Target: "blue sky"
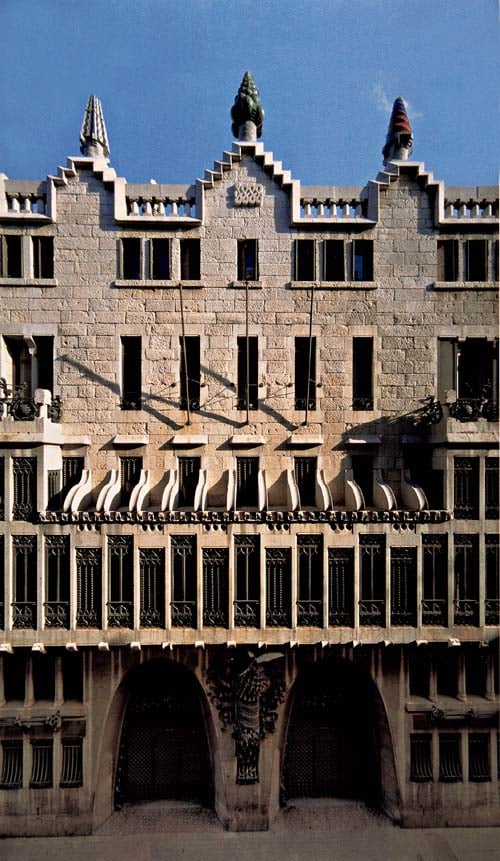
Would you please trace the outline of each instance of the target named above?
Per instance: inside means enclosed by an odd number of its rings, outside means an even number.
[[[232,142],[229,111],[245,69],[253,72],[265,110],[263,142],[295,177],[307,184],[358,185],[377,175],[393,98],[401,94],[408,102],[415,140],[413,158],[424,162],[437,178],[454,185],[492,184],[497,182],[500,121],[497,96],[499,83],[498,8],[496,0],[0,0],[0,32],[2,36],[2,71],[0,75],[0,171],[12,178],[42,178],[79,151],[79,131],[87,96],[94,92],[103,102],[114,168],[131,182],[193,182]]]

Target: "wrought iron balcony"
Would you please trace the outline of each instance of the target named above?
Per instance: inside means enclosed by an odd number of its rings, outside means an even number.
[[[271,608],[266,609],[266,624],[270,627],[282,627],[287,628],[291,626],[291,618],[289,610],[285,609]]]
[[[13,628],[22,629],[36,629],[36,602],[12,602],[13,618]]]
[[[0,378],[0,417],[10,416],[16,421],[32,421],[40,416],[40,405],[35,402],[34,398],[29,395],[29,387],[27,383],[21,385],[12,389],[9,388],[4,378]],[[52,397],[52,401],[47,408],[47,416],[54,422],[59,422],[61,418],[61,405],[60,396]]]
[[[454,602],[454,621],[456,625],[478,625],[478,621],[479,601],[475,599],[461,599]]]
[[[160,609],[149,607],[145,607],[140,609],[140,626],[145,627],[164,628],[164,623],[163,614]]]
[[[141,392],[125,392],[122,397],[120,401],[120,408],[123,410],[140,410],[142,407],[141,396]]]
[[[176,627],[184,627],[195,628],[197,627],[196,618],[196,601],[175,601],[170,604],[171,610],[171,615],[172,625]]]
[[[385,600],[381,599],[364,599],[359,602],[360,623],[361,625],[385,627]]]
[[[45,613],[45,628],[61,628],[65,629],[69,628],[69,602],[67,601],[63,602],[60,601],[56,602],[48,602],[44,603]]]
[[[489,421],[497,421],[499,413],[498,410],[498,402],[490,398],[481,397],[473,398],[459,398],[452,403],[447,404],[449,415],[453,418],[461,422],[470,422],[477,421],[481,416]]]
[[[500,625],[500,599],[487,598],[485,601],[485,625]]]
[[[447,599],[422,599],[422,624],[426,625],[447,626]]]
[[[358,398],[353,398],[352,409],[356,411],[369,411],[373,410],[373,399],[366,397],[356,397]]]
[[[76,622],[77,627],[86,628],[101,628],[100,613],[95,609],[77,609]]]
[[[260,627],[259,616],[259,599],[254,600],[234,600],[234,618],[235,626],[244,627]]]
[[[354,627],[354,611],[343,607],[339,608],[329,608],[328,621],[329,626],[338,627]]]
[[[119,602],[107,602],[108,614],[108,626],[116,628],[133,628],[133,603],[130,601],[123,601]]]
[[[205,608],[203,612],[203,624],[208,627],[227,627],[228,622],[227,613],[223,608],[217,608],[209,609]]]
[[[302,626],[323,627],[323,602],[320,600],[301,600],[297,602],[297,623]]]
[[[416,627],[417,619],[416,608],[411,609],[392,609],[390,623],[394,626],[403,626]]]

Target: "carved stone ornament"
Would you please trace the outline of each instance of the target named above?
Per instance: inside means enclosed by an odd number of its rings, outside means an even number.
[[[0,726],[15,726],[26,732],[33,728],[40,727],[46,727],[53,732],[57,732],[61,729],[62,719],[60,712],[56,711],[55,713],[48,715],[19,715],[0,719]]]
[[[285,689],[282,661],[283,653],[271,652],[257,656],[245,649],[228,652],[213,664],[207,674],[210,698],[218,709],[223,731],[229,727],[233,727],[232,736],[235,741],[235,749],[237,764],[236,784],[253,784],[259,782],[259,742],[267,733],[274,732],[277,716],[276,708],[283,698]]]
[[[262,184],[251,182],[240,182],[235,185],[234,190],[234,205],[238,207],[260,207],[263,202],[265,190]]]

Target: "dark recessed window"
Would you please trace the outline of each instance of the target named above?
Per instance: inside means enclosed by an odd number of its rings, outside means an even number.
[[[444,733],[439,735],[439,748],[440,770],[439,780],[442,782],[462,782],[461,744],[461,736],[457,733]]]
[[[355,240],[353,243],[353,281],[373,281],[373,240]]]
[[[316,275],[315,256],[315,241],[311,239],[297,239],[295,242],[295,256],[294,279],[298,281],[308,281],[315,280]]]
[[[200,263],[200,239],[180,239],[180,246],[181,280],[191,281],[200,280],[200,274],[201,270]]]
[[[83,785],[83,771],[82,738],[70,738],[69,737],[61,739],[62,749],[62,760],[60,788],[75,788]]]
[[[65,651],[62,656],[63,699],[66,701],[72,700],[73,701],[83,702],[83,657],[81,653],[75,653]]]
[[[315,507],[316,503],[316,487],[317,457],[296,457],[294,461],[294,473],[297,486],[299,493],[300,508],[309,507]]]
[[[198,484],[201,462],[200,457],[183,457],[178,459],[178,472],[179,484],[178,507],[194,507],[196,490]]]
[[[134,457],[124,456],[119,458],[120,464],[121,492],[120,505],[125,507],[129,504],[131,493],[138,483],[143,464],[142,457]]]
[[[151,278],[155,280],[170,280],[170,240],[163,238],[157,238],[150,241],[150,258]]]
[[[438,258],[437,267],[437,277],[438,281],[447,281],[445,282],[457,281],[459,277],[459,244],[458,240],[445,240],[437,242],[437,247]]]
[[[466,240],[464,249],[465,255],[465,272],[467,281],[487,281],[487,264],[488,244],[487,240],[482,239]]]
[[[121,398],[120,405],[122,410],[137,410],[141,409],[142,372],[141,366],[142,358],[142,345],[140,336],[122,336],[121,339]]]
[[[52,237],[33,237],[33,273],[35,278],[40,279],[50,279],[54,277],[54,243]]]
[[[489,734],[485,733],[470,733],[468,737],[469,747],[469,781],[474,782],[487,782],[491,780],[490,758],[489,749]]]
[[[374,461],[373,456],[367,455],[352,455],[351,460],[354,480],[360,488],[364,498],[365,506],[369,506],[373,505],[373,479]]]
[[[328,281],[345,281],[345,265],[344,240],[325,240],[323,244],[323,280]]]
[[[121,240],[122,260],[122,278],[128,280],[140,280],[142,276],[141,257],[141,240],[138,238],[127,238]]]
[[[1,260],[0,271],[1,277],[8,278],[22,278],[22,237],[15,235],[4,236],[0,237],[0,248]]]
[[[258,336],[247,337],[237,337],[237,352],[238,356],[237,379],[237,410],[245,410],[248,403],[248,409],[253,410],[258,409]]]
[[[433,778],[432,759],[432,735],[420,733],[410,735],[410,780],[413,782],[432,782]]]
[[[189,406],[191,410],[200,410],[200,340],[199,336],[180,336],[180,409],[186,409],[189,399]]]
[[[55,698],[55,664],[53,655],[49,654],[32,653],[31,664],[33,683],[33,694],[36,701],[42,700],[52,702]]]
[[[373,410],[373,337],[353,337],[353,410]]]
[[[9,702],[14,700],[24,702],[25,696],[25,681],[27,658],[28,653],[27,650],[15,648],[13,655],[4,654],[3,659],[4,685],[4,692],[5,700]]]
[[[300,337],[295,337],[295,409],[300,410],[306,410],[306,404],[309,410],[316,410],[316,338]]]
[[[410,654],[409,659],[409,690],[410,696],[417,696],[425,698],[429,698],[430,680],[430,657],[428,653],[425,649],[420,648]]]
[[[236,509],[249,508],[253,508],[258,506],[258,483],[259,461],[259,457],[239,457],[237,460],[237,478]]]
[[[244,239],[238,240],[237,253],[238,257],[237,264],[237,277],[239,281],[253,281],[258,279],[258,247],[256,239]]]
[[[30,782],[30,787],[40,789],[52,787],[53,777],[53,739],[31,739],[32,751],[32,768]]]

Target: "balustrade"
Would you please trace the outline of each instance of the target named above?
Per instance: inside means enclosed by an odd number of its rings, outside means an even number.
[[[167,196],[146,198],[142,196],[135,197],[130,195],[126,195],[127,215],[138,217],[163,217],[196,218],[195,198],[185,198],[173,199]]]

